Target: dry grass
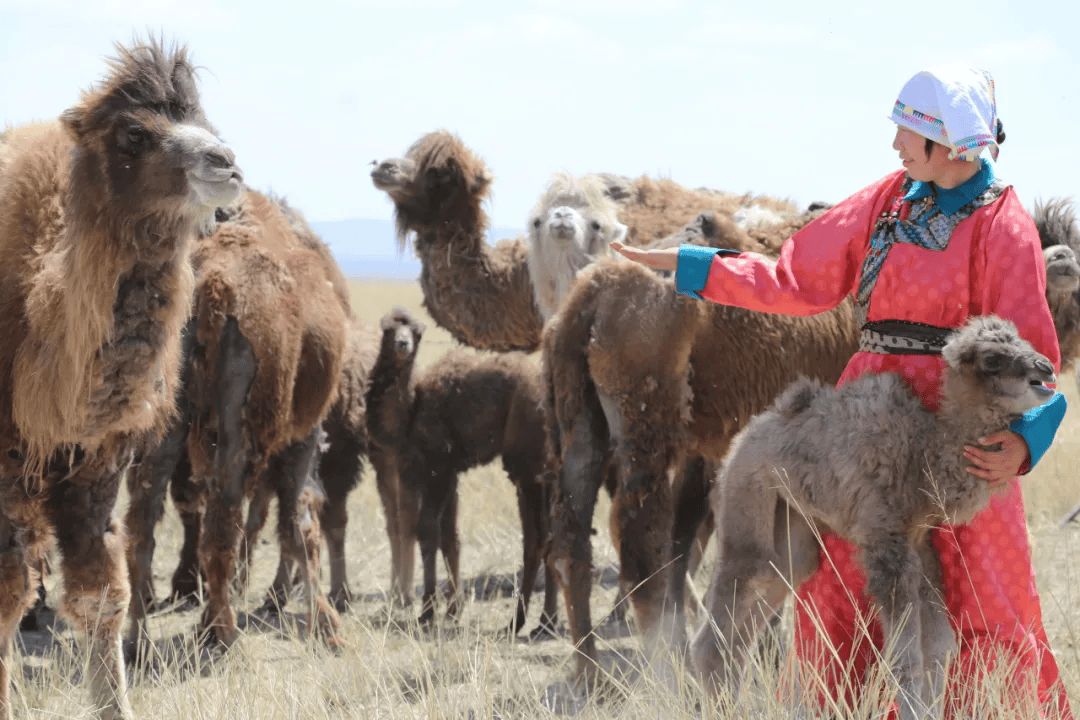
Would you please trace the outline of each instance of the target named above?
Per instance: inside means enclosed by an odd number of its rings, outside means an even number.
[[[350,498],[349,578],[361,598],[343,618],[347,646],[334,654],[304,636],[291,614],[285,628],[269,628],[250,621],[238,645],[214,662],[194,651],[197,611],[157,614],[149,623],[157,654],[150,670],[134,672],[129,696],[137,716],[180,719],[445,717],[450,718],[539,718],[553,714],[544,705],[545,688],[567,677],[572,651],[566,637],[540,643],[510,642],[501,632],[513,614],[513,598],[468,599],[461,622],[424,632],[411,622],[414,610],[389,610],[382,596],[389,584],[389,546],[371,472]],[[1080,697],[1080,562],[1080,522],[1059,530],[1057,520],[1080,500],[1080,482],[1073,459],[1080,454],[1080,404],[1071,375],[1062,384],[1072,405],[1053,448],[1024,483],[1037,582],[1041,593],[1046,628],[1072,697]],[[513,489],[499,467],[486,467],[466,475],[461,486],[462,577],[514,574],[520,568],[520,535]],[[27,718],[88,717],[84,659],[71,634],[59,625],[55,636],[27,632],[13,669],[15,714]],[[639,676],[635,640],[619,637],[599,643],[616,673],[607,702],[586,705],[581,717],[696,717],[697,691],[685,687],[682,697]],[[354,309],[373,324],[396,303],[418,313],[428,324],[418,362],[424,367],[452,346],[449,336],[426,318],[416,282],[363,282],[352,286]],[[748,705],[738,715],[768,719],[790,717],[776,699],[776,671],[767,664],[756,667]],[[159,597],[165,594],[178,553],[181,529],[171,506],[159,531],[154,569]],[[253,611],[272,578],[278,554],[267,530],[258,550],[249,593],[236,601],[241,610]],[[597,566],[607,566],[616,559],[607,534],[608,499],[600,495],[594,545]],[[611,609],[615,587],[597,585],[593,594],[593,618],[601,618]],[[535,596],[529,627],[536,623],[540,598]]]

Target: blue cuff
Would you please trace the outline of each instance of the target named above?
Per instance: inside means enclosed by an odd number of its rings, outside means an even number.
[[[685,244],[679,246],[678,263],[675,278],[675,288],[677,292],[703,300],[700,292],[706,286],[713,259],[717,254],[736,255],[740,252],[730,249],[714,248]]]
[[[1010,429],[1022,436],[1027,444],[1030,456],[1029,472],[1049,448],[1065,415],[1067,404],[1065,396],[1059,392],[1054,395],[1051,399],[1042,405],[1032,409],[1010,424]]]

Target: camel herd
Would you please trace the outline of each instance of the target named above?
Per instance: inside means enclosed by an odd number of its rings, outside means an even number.
[[[391,546],[393,601],[410,603],[417,542],[424,574],[419,622],[432,622],[436,613],[436,555],[441,552],[451,575],[447,617],[460,616],[457,478],[464,470],[500,459],[517,495],[523,536],[523,586],[510,630],[521,631],[538,571],[547,579],[538,636],[552,632],[562,589],[576,659],[575,678],[589,686],[599,679],[589,606],[592,576],[590,535],[599,488],[612,494],[611,530],[619,554],[621,591],[629,598],[651,667],[671,683],[689,643],[684,612],[686,577],[716,527],[726,568],[764,563],[731,554],[733,532],[766,505],[747,512],[716,487],[753,486],[753,472],[724,458],[767,452],[768,443],[752,434],[774,403],[810,404],[824,390],[784,390],[797,380],[832,387],[856,348],[859,322],[852,302],[812,317],[784,317],[706,303],[674,293],[672,279],[608,254],[612,239],[647,247],[689,243],[776,255],[784,240],[827,208],[804,210],[774,198],[684,188],[669,180],[556,173],[528,215],[525,235],[490,246],[484,205],[494,178],[484,163],[451,132],[430,132],[399,157],[375,164],[371,181],[392,201],[398,242],[420,256],[424,310],[459,343],[490,354],[449,353],[427,368],[414,367],[425,325],[404,310],[389,307],[378,328],[355,318],[344,277],[328,249],[296,208],[247,186],[235,159],[204,115],[187,50],[151,40],[118,48],[103,80],[57,120],[5,129],[0,138],[0,331],[6,338],[0,357],[0,717],[10,717],[9,670],[19,621],[36,600],[44,558],[55,546],[64,580],[60,611],[91,640],[90,701],[103,718],[130,718],[123,662],[149,643],[146,615],[157,603],[150,572],[156,524],[170,495],[183,521],[184,542],[169,598],[205,601],[199,625],[209,643],[225,650],[239,637],[229,584],[246,582],[253,546],[276,496],[280,562],[262,610],[275,613],[297,583],[305,590],[311,629],[331,645],[343,641],[339,615],[352,600],[346,565],[347,500],[366,462],[374,468]],[[1080,351],[1080,236],[1070,202],[1058,199],[1034,209],[1047,261],[1048,293],[1066,364]],[[725,661],[707,626],[693,643],[697,670],[706,687],[723,681]],[[1010,349],[1047,383],[1046,364],[1014,337]],[[330,561],[329,593],[319,587],[322,539]],[[122,481],[131,497],[123,523],[114,514]],[[743,533],[742,544],[772,525],[773,500],[762,522]],[[710,597],[714,619],[729,611],[715,585]],[[957,352],[956,374],[978,354]],[[771,529],[759,552],[773,554]]]

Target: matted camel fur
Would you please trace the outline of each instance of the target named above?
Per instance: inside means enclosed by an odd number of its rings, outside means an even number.
[[[108,75],[55,121],[6,129],[0,144],[0,385],[0,598],[0,718],[10,717],[9,674],[13,666],[11,640],[24,610],[33,603],[37,563],[49,539],[56,536],[64,582],[60,610],[72,625],[89,636],[91,703],[104,718],[130,717],[120,646],[120,627],[129,596],[122,525],[112,517],[120,481],[135,452],[158,439],[172,417],[180,356],[180,330],[190,311],[193,277],[188,260],[198,229],[212,218],[214,207],[233,201],[243,181],[231,151],[217,139],[200,106],[192,64],[185,49],[137,39],[108,62]]]

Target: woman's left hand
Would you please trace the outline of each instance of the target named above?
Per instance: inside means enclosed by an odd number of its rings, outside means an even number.
[[[1001,443],[1001,449],[994,451],[965,445],[964,456],[973,463],[966,468],[968,472],[987,481],[992,487],[1018,475],[1029,456],[1027,444],[1020,435],[1011,430],[1003,430],[978,439],[983,446]]]

